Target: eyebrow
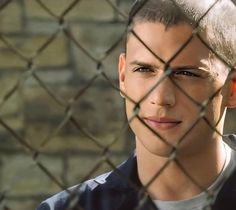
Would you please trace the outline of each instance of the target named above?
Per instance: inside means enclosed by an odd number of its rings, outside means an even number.
[[[178,66],[170,67],[171,69],[176,71],[177,70],[183,70],[192,69],[199,70],[203,71],[208,72],[207,69],[206,69],[202,67],[200,67],[196,65],[180,65]],[[148,63],[141,61],[135,60],[129,63],[132,65],[136,65],[143,66],[149,68],[153,68],[160,69],[161,67],[153,63]]]
[[[153,63],[149,63],[141,61],[135,60],[129,63],[132,65],[134,65],[143,66],[149,68],[153,68],[160,69],[160,66],[157,65]]]
[[[198,70],[207,71],[207,69],[203,67],[200,67],[196,65],[181,65],[183,66],[179,66],[171,67],[172,70],[183,70],[187,69],[185,70],[189,69],[193,69]]]

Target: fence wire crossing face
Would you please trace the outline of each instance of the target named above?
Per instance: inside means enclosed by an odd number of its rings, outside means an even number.
[[[175,163],[183,173],[198,188],[200,192],[205,192],[208,196],[208,206],[204,209],[210,209],[213,203],[215,198],[211,190],[205,189],[185,167],[178,155],[184,145],[188,145],[189,137],[195,129],[200,128],[202,124],[206,125],[218,135],[224,136],[217,128],[217,124],[212,124],[212,120],[208,117],[208,110],[215,98],[224,90],[224,85],[212,90],[207,90],[203,97],[198,97],[195,88],[191,89],[191,85],[194,86],[193,82],[198,79],[198,84],[205,84],[199,77],[209,78],[205,71],[196,67],[183,68],[175,69],[175,62],[188,48],[192,44],[197,40],[209,50],[213,56],[220,60],[221,64],[227,66],[228,69],[233,69],[233,63],[231,63],[212,47],[207,42],[202,35],[201,28],[202,23],[221,2],[220,0],[212,1],[199,17],[192,27],[192,30],[172,56],[167,59],[156,53],[156,49],[148,43],[142,33],[136,27],[132,17],[128,20],[128,15],[121,6],[124,1],[118,0],[117,1],[105,0],[102,3],[113,12],[115,21],[128,26],[128,30],[121,30],[121,32],[110,46],[106,46],[106,50],[101,53],[96,54],[90,49],[86,48],[82,41],[78,41],[77,37],[72,28],[73,21],[70,22],[67,18],[70,14],[84,4],[88,4],[93,9],[92,5],[95,1],[80,0],[68,1],[65,7],[58,12],[52,8],[52,4],[58,4],[58,1],[51,1],[35,0],[34,3],[50,19],[55,23],[51,35],[39,43],[37,47],[30,55],[22,51],[19,44],[12,42],[11,38],[14,37],[14,33],[7,33],[2,30],[0,34],[1,48],[6,49],[15,55],[23,64],[22,71],[14,84],[8,87],[1,98],[0,105],[0,109],[4,110],[4,108],[22,89],[28,81],[33,79],[38,86],[40,86],[44,93],[59,107],[63,115],[55,128],[47,133],[42,139],[39,139],[37,144],[32,144],[32,140],[26,138],[23,132],[14,128],[10,121],[5,120],[3,111],[1,111],[0,122],[2,127],[25,151],[30,156],[32,163],[20,170],[22,174],[17,174],[5,186],[1,183],[1,195],[0,200],[2,209],[18,209],[10,204],[15,197],[10,196],[14,187],[23,177],[29,171],[36,167],[61,190],[66,190],[70,196],[70,209],[84,209],[76,204],[79,199],[78,194],[73,191],[68,190],[68,183],[59,178],[57,174],[42,159],[47,153],[46,149],[48,145],[53,145],[55,136],[59,135],[61,131],[70,125],[77,129],[79,134],[85,136],[87,140],[97,147],[99,152],[99,158],[95,161],[96,163],[90,166],[80,166],[89,168],[83,178],[80,178],[76,183],[80,183],[93,177],[96,172],[104,165],[108,165],[110,169],[115,169],[117,164],[112,159],[110,155],[114,146],[127,131],[129,124],[134,127],[144,132],[148,137],[151,136],[159,147],[167,148],[164,155],[168,157],[166,162],[141,189],[129,180],[130,184],[135,190],[139,191],[140,199],[139,205],[136,209],[141,209],[143,204],[148,197],[146,193],[155,180],[159,178],[171,164]],[[74,47],[81,52],[95,67],[93,73],[88,69],[90,72],[88,77],[82,81],[82,86],[75,92],[68,97],[62,97],[40,76],[41,70],[39,59],[61,35]],[[80,101],[101,79],[113,90],[124,97],[126,101],[128,115],[128,119],[115,135],[111,137],[109,141],[105,142],[81,124],[80,117],[76,113],[75,107]],[[122,41],[131,39],[131,38],[143,48],[146,48],[146,54],[153,56],[160,65],[158,78],[147,85],[143,84],[143,93],[138,95],[132,88],[128,90],[120,88],[115,79],[113,78],[105,71],[108,57],[115,56],[114,52],[121,45]],[[167,82],[188,105],[191,104],[192,109],[187,111],[195,110],[195,116],[181,134],[180,132],[175,139],[171,139],[156,130],[145,114],[145,109],[147,101],[161,88],[166,87]],[[138,64],[141,68],[134,70],[133,74],[142,74],[142,76],[138,76],[141,82],[147,79],[156,73],[150,66]],[[26,7],[29,1],[16,1],[6,0],[0,2],[0,8],[2,12],[12,6],[20,5]],[[148,0],[139,4],[133,12],[134,20],[136,15],[148,1]],[[181,2],[172,0],[173,4],[182,10]],[[169,100],[167,106],[170,107],[176,102],[171,99],[165,99]],[[35,203],[49,195],[47,193],[36,199]],[[165,126],[169,127],[181,123],[176,121]],[[182,77],[192,77],[187,81],[183,81]],[[202,76],[195,73],[198,71],[202,72]],[[103,20],[95,24],[104,24]],[[77,62],[83,62],[79,57]],[[57,72],[52,76],[57,78]],[[152,101],[153,106],[158,102]],[[95,108],[97,101],[93,101]],[[126,178],[120,173],[121,177]],[[161,128],[165,125],[159,125]],[[78,148],[80,143],[78,139]],[[209,79],[207,81],[214,82]]]

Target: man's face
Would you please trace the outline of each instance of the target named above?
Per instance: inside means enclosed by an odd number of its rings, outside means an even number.
[[[131,33],[128,38],[126,55],[121,55],[119,65],[120,89],[128,96],[126,99],[126,110],[128,119],[131,127],[136,136],[136,144],[141,145],[153,154],[164,156],[168,156],[172,148],[172,145],[177,147],[179,153],[186,154],[192,154],[201,150],[212,146],[214,140],[219,139],[219,137],[202,118],[194,125],[199,118],[200,114],[206,117],[210,124],[221,132],[223,127],[223,120],[221,120],[226,106],[229,89],[228,85],[224,85],[227,77],[227,73],[223,66],[211,66],[210,58],[211,54],[201,41],[195,36],[188,45],[169,63],[172,70],[169,77],[165,77],[165,65],[153,55],[153,53],[166,62],[178,51],[191,35],[193,29],[187,24],[180,24],[167,28],[161,23],[142,22],[136,23],[133,29],[138,36],[151,50],[151,52]],[[131,119],[134,115],[135,103],[131,102],[128,98],[129,97],[136,102],[140,102],[140,108],[138,112],[138,116],[147,126],[151,127],[152,131],[148,128],[136,117],[132,121]],[[154,132],[155,132],[169,143],[164,143]],[[201,104],[207,103],[206,109],[202,111]],[[206,101],[215,94],[212,101],[208,102]]]

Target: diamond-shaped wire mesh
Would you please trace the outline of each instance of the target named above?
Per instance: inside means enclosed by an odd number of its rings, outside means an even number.
[[[22,209],[34,209],[44,199],[55,193],[82,182],[106,171],[112,170],[132,153],[134,148],[133,134],[129,131],[129,124],[140,123],[161,142],[169,147],[169,157],[164,165],[140,190],[140,201],[137,209],[141,208],[147,198],[146,191],[152,184],[165,170],[169,165],[175,162],[181,171],[202,191],[206,192],[209,196],[209,209],[212,202],[211,192],[201,186],[184,166],[178,158],[178,147],[185,141],[185,137],[203,120],[208,125],[209,129],[215,130],[218,135],[222,135],[209,120],[206,113],[208,106],[222,89],[222,87],[208,94],[208,98],[199,102],[183,84],[171,76],[173,72],[172,63],[188,46],[197,37],[225,65],[230,69],[234,66],[230,59],[220,54],[202,38],[200,31],[201,26],[220,1],[212,1],[197,19],[193,26],[193,31],[186,41],[168,60],[161,58],[141,37],[132,27],[132,18],[128,20],[128,12],[133,0],[36,0],[32,1],[20,0],[0,0],[0,64],[1,78],[0,101],[0,152],[0,208],[13,210]],[[198,116],[179,138],[174,143],[157,132],[142,117],[142,103],[169,78],[173,86],[199,110]],[[127,23],[129,36],[135,37],[138,42],[164,66],[165,74],[137,100],[119,88],[117,66],[119,54],[123,52],[127,34]],[[232,111],[227,114],[225,130],[231,132],[235,131],[234,119],[236,114]],[[120,93],[133,107],[132,112],[126,121],[123,102]],[[148,0],[133,11],[134,17]],[[182,9],[182,1],[173,1],[174,5]],[[68,191],[73,199],[74,194]]]

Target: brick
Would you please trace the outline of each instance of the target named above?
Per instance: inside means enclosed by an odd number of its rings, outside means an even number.
[[[43,148],[41,144],[48,135],[52,134],[65,117],[65,107],[59,106],[38,83],[33,77],[30,77],[22,83],[22,87],[0,110],[1,117],[19,134],[31,145],[41,151],[38,160],[43,163],[58,180],[66,180],[69,186],[79,183],[84,177],[96,164],[95,160],[99,160],[102,150],[71,123],[66,124]],[[116,166],[127,157],[132,142],[126,142],[127,134],[121,134],[121,130],[125,117],[123,103],[118,91],[114,90],[107,81],[100,77],[93,84],[73,105],[73,113],[80,124],[98,139],[101,144],[108,145],[119,135],[119,139],[110,148],[109,157]],[[10,186],[8,194],[12,200],[5,200],[12,209],[23,209],[27,210],[34,209],[38,203],[32,197],[37,196],[46,197],[62,190],[36,166],[30,154],[26,153],[25,149],[10,133],[0,126],[0,145],[2,162],[0,178],[1,189],[5,189]],[[66,37],[61,32],[56,39],[34,60],[37,74],[54,93],[65,101],[70,100],[82,89],[96,72],[97,63],[92,61]],[[101,58],[106,50],[121,36],[125,29],[123,19],[117,16],[105,0],[81,0],[64,18],[69,21],[74,37],[97,59]],[[15,32],[8,34],[8,39],[17,49],[25,54],[28,58],[34,54],[59,27],[58,20],[51,16],[34,1],[12,1],[4,14],[1,19],[7,32]],[[1,83],[4,87],[0,90],[0,99],[8,91],[27,69],[27,62],[22,60],[0,41],[0,63]],[[121,43],[103,62],[104,70],[117,87],[118,76],[117,70],[118,56],[123,50]],[[60,15],[73,0],[42,0],[55,14]],[[91,177],[112,169],[105,163]],[[130,4],[131,0],[119,0],[119,7],[125,11],[126,5]],[[22,5],[26,13],[22,14]],[[23,14],[25,23],[21,21]],[[24,198],[16,200],[18,196]]]
[[[65,39],[63,35],[60,35],[54,39],[40,54],[38,54],[34,61],[36,66],[38,67],[42,67],[63,66],[67,65],[68,59],[66,44]],[[28,45],[25,46],[25,49],[29,49],[32,53],[36,52],[36,51],[41,45],[39,47],[39,40],[42,43],[48,42],[46,41],[51,37],[36,37],[32,39],[31,42],[28,42]],[[30,49],[31,47],[34,47],[34,49]]]
[[[104,56],[105,52],[112,47],[122,35],[124,32],[124,25],[122,24],[115,25],[111,24],[98,25],[94,24],[88,25],[72,25],[72,32],[77,41],[98,61]],[[88,79],[96,73],[96,65],[97,63],[92,60],[86,55],[73,43],[73,59],[76,64],[77,69],[82,77]],[[104,64],[109,66],[105,66],[106,69],[109,69],[109,74],[113,78],[117,78],[117,72],[118,56],[121,51],[122,53],[121,47],[121,43],[105,60]]]
[[[1,100],[0,104],[2,102],[3,98],[15,85],[16,84],[17,84],[20,78],[21,74],[16,72],[14,74],[13,72],[9,74],[5,73],[7,74],[2,74],[0,78],[0,82],[1,86],[0,91],[0,102]],[[0,71],[4,71],[2,68]],[[19,93],[20,92],[16,93],[19,94]]]
[[[17,132],[23,129],[23,121],[24,123],[22,115],[18,115],[20,116],[6,117],[2,117],[2,119],[6,124],[10,126],[10,128],[16,131]],[[4,132],[2,131],[6,132],[6,129],[4,127],[0,126],[0,132]]]
[[[31,200],[28,198],[28,200],[20,198],[16,199],[8,198],[10,199],[6,199],[6,201],[2,203],[5,205],[10,209],[16,210],[20,210],[22,209],[27,210],[31,210],[36,209],[37,205],[38,207],[39,201],[36,203],[35,201]]]
[[[78,101],[74,104],[75,116],[78,118],[79,122],[82,122],[84,126],[95,134],[100,133],[98,132],[104,133],[109,132],[115,128],[119,127],[123,121],[124,117],[123,110],[123,104],[119,94],[117,91],[105,86],[100,88],[95,85],[86,90],[85,94],[80,97]],[[111,122],[108,125],[107,122]]]
[[[57,66],[63,66],[67,65],[68,60],[66,47],[65,42],[64,42],[60,39],[55,39],[53,43],[46,48],[37,58],[36,61],[36,65],[39,67],[43,67],[48,66],[46,67]]]
[[[36,19],[27,19],[27,25],[25,26],[25,30],[29,33],[43,35],[50,35],[56,32],[60,26],[57,20],[52,19],[43,21],[44,20]]]
[[[82,0],[70,12],[67,16],[67,19],[78,19],[76,18],[84,19],[100,21],[105,21],[114,19],[114,12],[111,6],[104,0]]]
[[[103,0],[82,0],[67,14],[66,18],[68,19],[75,18],[86,18],[100,20],[104,20],[111,19],[113,16],[113,11],[111,7]],[[27,2],[26,6],[26,10],[28,18],[36,18],[34,17],[46,18],[51,17],[48,12],[43,9],[37,2],[31,1],[29,3]],[[45,0],[41,2],[43,2],[55,15],[60,16],[65,10],[73,1],[74,0],[58,0],[55,4],[55,0],[49,0],[45,1]]]
[[[16,54],[10,49],[0,49],[1,56],[0,57],[0,69],[1,71],[7,69],[24,69],[25,71],[27,64],[27,62],[25,61]]]
[[[6,93],[7,94],[12,87],[10,86],[9,86],[6,91],[4,91],[1,98],[1,102],[0,115],[1,117],[8,116],[12,117],[15,116],[20,116],[20,114],[22,114],[23,103],[22,96],[20,92],[20,89],[16,90],[6,101],[4,100],[3,99],[3,95],[4,97]]]
[[[98,57],[102,55],[108,49],[123,35],[125,31],[125,27],[124,24],[120,23],[114,24],[108,23],[99,25],[94,23],[88,24],[84,24],[80,23],[82,24],[75,24],[71,26],[71,30],[73,34],[77,41],[83,45],[85,49],[86,49],[95,56]]]
[[[123,112],[123,106],[118,92],[109,88],[99,88],[99,86],[94,86],[87,90],[83,96],[74,104],[73,108],[75,117],[82,126],[99,138],[100,138],[103,144],[107,144],[113,140],[119,133],[123,124],[124,115],[119,114]],[[31,86],[24,90],[25,108],[24,114],[25,132],[28,139],[32,140],[32,144],[38,147],[43,140],[51,133],[55,130],[58,125],[62,122],[65,117],[65,108],[58,106],[52,98],[39,86]],[[78,148],[82,150],[84,149],[91,150],[98,149],[93,143],[83,136],[79,130],[69,122],[46,146],[46,151],[53,151]],[[66,101],[75,95],[77,91],[81,89],[81,86],[70,88],[66,88],[62,87],[54,88],[57,95],[61,96]],[[112,147],[116,150],[122,150],[124,144],[119,141]]]
[[[0,127],[0,147],[1,151],[7,151],[5,152],[11,151],[20,150],[24,148],[25,149],[13,135],[7,130],[1,126]],[[19,134],[20,132],[15,130],[15,132]],[[15,118],[14,121],[17,121]]]
[[[71,69],[63,68],[61,69],[46,69],[48,70],[41,69],[37,70],[36,74],[46,85],[53,86],[57,85],[62,86],[66,86],[70,81],[73,77],[73,75]],[[40,85],[39,84],[37,80],[32,76],[30,76],[24,83],[27,88],[28,86],[29,92],[32,87],[36,87]]]
[[[49,193],[53,193],[60,190],[60,187],[51,180],[33,161],[31,156],[25,155],[16,155],[14,156],[8,156],[2,157],[3,166],[2,179],[3,180],[2,189],[9,189],[7,195],[10,196],[24,194],[35,194],[45,192]],[[62,163],[60,159],[50,158],[44,157],[40,157],[40,161],[56,178],[60,180],[60,177],[62,173]]]
[[[24,103],[25,103],[24,110],[25,120],[35,120],[33,119],[39,120],[44,119],[49,120],[51,115],[51,117],[56,116],[63,116],[64,114],[64,108],[57,104],[55,100],[39,85],[34,87],[30,86],[24,87],[23,91]],[[56,92],[55,90],[55,94],[59,94]]]
[[[50,136],[50,140],[43,146],[40,145],[53,130],[52,126],[50,130],[45,126],[45,128],[41,129],[41,133],[37,132],[37,128],[42,128],[42,124],[41,127],[39,122],[37,125],[27,126],[27,129],[25,131],[25,135],[31,145],[45,153],[68,153],[72,152],[73,157],[77,151],[89,151],[93,153],[100,153],[103,149],[99,147],[89,138],[84,136],[78,130],[76,134],[67,135],[63,135],[64,129],[55,136]],[[108,135],[95,135],[95,138],[99,140],[97,141],[104,146],[109,145],[112,143],[116,136],[111,133],[106,134]],[[125,138],[120,138],[110,147],[110,151],[115,152],[122,152],[126,144],[125,142]]]
[[[51,128],[50,130],[46,128],[40,130],[41,132],[37,132],[37,128],[42,128],[42,124],[41,127],[39,122],[38,125],[27,126],[25,137],[29,140],[30,144],[37,148],[40,148],[40,151],[48,153],[65,153],[70,154],[74,156],[77,151],[89,151],[96,154],[100,153],[102,150],[102,148],[98,147],[92,140],[87,137],[83,136],[78,130],[77,134],[65,135],[63,133],[63,128],[56,136],[52,136],[48,142],[42,147],[41,144],[45,138],[50,134],[53,129]],[[123,152],[126,144],[127,146],[126,140],[123,135],[108,149],[112,152]],[[116,137],[113,133],[109,133],[105,135],[100,134],[95,136],[99,143],[105,146],[113,142]]]
[[[53,20],[54,18],[42,7],[36,2],[38,1],[25,1],[25,12],[27,19],[38,18],[45,19],[49,19]],[[60,12],[67,4],[68,0],[59,0],[55,5],[55,1],[50,0],[48,1],[41,1],[46,4],[45,5],[54,11],[56,10]],[[50,6],[53,2],[53,7],[51,8]],[[70,0],[68,1],[70,2],[72,1]]]
[[[124,49],[121,43],[119,46],[115,48],[107,58],[103,60],[104,71],[108,77],[112,80],[117,80],[117,82],[119,77],[118,70],[119,55],[124,52]],[[117,86],[118,88],[118,83]]]
[[[23,21],[22,17],[23,13],[21,5],[17,1],[13,1],[5,7],[4,8],[4,9],[0,11],[0,24],[1,32],[7,33],[12,32],[18,32],[21,30],[22,30],[23,25]]]
[[[99,156],[89,157],[77,157],[69,158],[68,165],[68,169],[69,173],[68,174],[68,185],[71,186],[76,185],[80,183],[84,180],[85,176],[87,178],[93,178],[103,173],[108,172],[112,170],[112,167],[105,162],[103,162],[99,168],[92,174],[88,173],[93,170],[101,160],[102,157],[98,155]],[[109,157],[111,161],[112,161],[114,165],[118,165],[122,162],[127,158],[128,154],[121,156]],[[75,169],[79,169],[80,170],[75,170]]]
[[[93,61],[79,49],[74,45],[73,46],[72,51],[73,49],[72,56],[73,56],[72,59],[74,60],[75,66],[76,64],[75,70],[78,76],[84,79],[88,80],[92,78],[97,72],[97,66],[96,62]]]
[[[128,14],[131,7],[134,1],[132,0],[120,0],[118,5],[117,6],[121,12],[127,16],[128,18]],[[126,17],[125,19],[122,15],[121,16],[117,10],[116,12],[116,16],[119,17],[116,19],[120,20],[125,21],[128,19]]]
[[[52,41],[41,53],[37,55],[34,61],[36,66],[38,67],[51,66],[55,66],[66,65],[68,61],[67,49],[64,36],[61,34]],[[9,40],[15,48],[28,58],[28,59],[32,57],[51,36],[40,36],[34,35],[36,36],[27,36],[22,39],[22,36],[16,37],[11,37]],[[19,67],[27,69],[27,61],[23,60],[20,56],[15,54],[7,45],[5,48],[0,49],[1,53],[0,64],[0,68],[4,69],[5,68],[19,68]]]
[[[104,82],[104,87],[99,87],[96,83],[85,91],[83,95],[74,103],[73,108],[75,115],[79,117],[79,120],[88,125],[88,128],[93,130],[95,128],[100,129],[99,125],[95,125],[94,123],[104,124],[108,121],[114,121],[116,118],[120,124],[124,116],[124,115],[119,114],[123,112],[123,104],[119,92],[106,85]],[[46,92],[40,86],[36,86],[33,88],[31,87],[24,89],[24,93],[25,103],[26,108],[25,113],[26,119],[47,119],[48,121],[49,116],[60,116],[63,120],[64,114],[64,108],[59,106]],[[52,87],[51,89],[59,96],[66,101],[70,98],[74,96],[77,92],[83,89],[84,85],[82,86],[79,85],[72,88]],[[108,129],[112,130],[114,127],[118,127],[114,124],[110,123],[110,128],[104,129],[104,134]],[[99,115],[96,113],[107,113],[104,115]],[[86,117],[90,115],[90,119]]]

